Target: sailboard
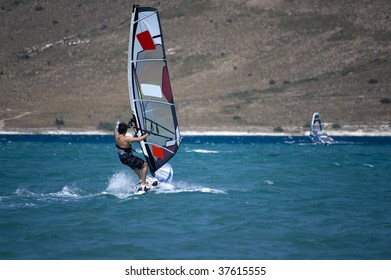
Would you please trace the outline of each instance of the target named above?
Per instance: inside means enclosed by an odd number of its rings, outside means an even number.
[[[128,83],[130,102],[130,106],[132,113],[132,121],[137,131],[136,135],[140,136],[148,131],[149,135],[146,140],[140,142],[141,149],[149,166],[149,171],[152,176],[158,180],[171,180],[173,172],[171,166],[168,162],[174,157],[178,150],[182,139],[179,128],[169,76],[163,38],[158,11],[154,8],[150,7],[142,7],[134,5],[131,17],[129,42],[128,51]]]
[[[326,134],[323,130],[323,124],[321,119],[319,113],[315,112],[312,117],[310,137],[313,142],[313,143],[318,144],[328,145],[334,143],[334,139]]]

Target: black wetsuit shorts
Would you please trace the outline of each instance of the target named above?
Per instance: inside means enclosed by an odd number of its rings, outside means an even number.
[[[143,160],[131,154],[129,157],[125,158],[120,158],[121,163],[128,166],[132,169],[136,169],[137,168],[141,170],[143,168],[144,162]]]
[[[137,169],[135,168],[142,169],[144,162],[143,160],[137,157],[132,154],[132,148],[131,146],[127,148],[121,148],[117,146],[116,146],[121,163],[128,166],[132,169]]]

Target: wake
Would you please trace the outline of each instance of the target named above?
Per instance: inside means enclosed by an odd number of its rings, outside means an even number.
[[[134,193],[134,187],[138,181],[135,176],[131,176],[126,171],[120,171],[112,175],[112,176],[109,180],[108,185],[106,189],[102,194],[106,194],[113,195],[118,198],[123,199],[131,197],[140,195],[140,193]],[[156,188],[148,192],[152,194],[168,194],[192,192],[196,192],[216,194],[227,194],[224,190],[217,189],[210,187],[180,181],[178,182],[164,183],[160,183]]]
[[[45,201],[46,200],[76,200],[95,197],[103,195],[111,195],[121,199],[127,198],[131,196],[140,195],[140,193],[134,193],[134,186],[138,183],[134,178],[125,172],[122,171],[115,174],[110,178],[106,189],[100,192],[94,193],[89,193],[79,188],[66,185],[56,192],[37,192],[31,191],[27,188],[23,187],[18,187],[14,194],[10,196],[0,196],[0,202],[10,198],[15,197]],[[210,187],[179,181],[181,182],[167,183],[161,183],[149,193],[162,194],[183,193],[190,192],[194,192],[218,194],[228,194],[225,190],[218,189]]]
[[[70,184],[66,184],[54,191],[50,188],[39,189],[35,188],[31,191],[31,187],[25,186],[18,187],[15,192],[8,195],[0,195],[0,209],[31,208],[41,207],[48,204],[55,203],[65,203],[75,201],[81,201],[85,199],[93,199],[97,197],[114,197],[118,199],[138,199],[142,193],[134,193],[134,186],[138,183],[137,176],[123,170],[111,175],[102,190],[101,186],[98,191],[95,184],[86,185]],[[168,183],[161,183],[154,189],[148,192],[147,195],[173,194],[182,193],[198,193],[221,194],[227,194],[226,190],[219,189],[211,186],[207,186],[181,181]]]

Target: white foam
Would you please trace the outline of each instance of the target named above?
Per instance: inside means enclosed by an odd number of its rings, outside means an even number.
[[[363,166],[365,166],[369,167],[374,168],[374,165],[370,164],[363,164]]]
[[[106,194],[110,194],[115,196],[119,198],[126,198],[133,194],[133,189],[131,188],[137,184],[136,182],[132,180],[132,178],[129,174],[124,171],[120,171],[116,173],[109,179],[108,187],[107,187],[105,192],[102,193]]]
[[[263,132],[256,132],[236,131],[185,131],[181,132],[182,137],[183,136],[288,136],[292,135],[291,133]]]
[[[195,150],[190,150],[186,152],[202,153],[211,154],[216,154],[221,152],[213,150],[199,149],[193,149]]]
[[[205,186],[184,182],[180,181],[182,182],[170,183],[172,184],[163,183],[159,184],[159,185],[154,192],[159,193],[176,193],[195,192],[207,193],[218,194],[225,194],[227,193],[223,190],[217,189]]]
[[[75,188],[68,186],[64,186],[61,190],[57,192],[47,193],[35,193],[23,187],[19,187],[15,192],[16,195],[20,197],[30,197],[36,199],[40,201],[43,201],[55,199],[80,199],[84,197],[80,194],[81,190],[77,188]]]
[[[19,187],[15,192],[16,195],[19,196],[32,196],[35,194],[25,188],[21,187]]]
[[[120,171],[114,174],[113,174],[109,181],[106,190],[101,194],[108,194],[113,195],[120,199],[135,198],[140,195],[145,193],[143,192],[138,192],[134,193],[133,187],[137,184],[135,176],[132,176],[128,173],[124,171]],[[160,194],[171,194],[175,193],[196,192],[218,194],[226,194],[225,190],[220,190],[215,188],[184,182],[175,182],[167,183],[161,182],[156,188],[152,189],[149,193]]]
[[[55,197],[68,198],[80,198],[82,197],[78,194],[77,193],[78,189],[72,189],[71,187],[65,186],[59,192],[55,193],[50,193],[48,194]]]

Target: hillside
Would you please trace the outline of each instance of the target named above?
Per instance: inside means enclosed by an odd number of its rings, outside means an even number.
[[[318,111],[325,122],[335,129],[356,129],[364,127],[390,131],[391,111],[391,2],[386,0],[328,0],[210,0],[189,1],[185,0],[138,1],[137,4],[155,7],[159,9],[168,57],[169,69],[179,122],[183,130],[278,131],[303,131],[314,111]],[[39,1],[21,0],[0,0],[0,7],[0,110],[1,130],[51,128],[96,130],[111,129],[117,119],[128,120],[130,111],[127,84],[127,50],[130,14],[134,1],[86,0]]]

